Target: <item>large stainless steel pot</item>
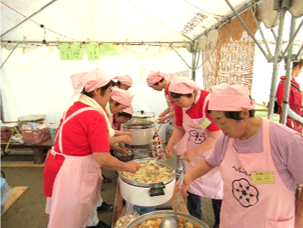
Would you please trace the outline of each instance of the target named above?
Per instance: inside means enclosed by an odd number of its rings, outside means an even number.
[[[173,195],[175,183],[175,175],[172,175],[172,177],[162,182],[165,188],[163,188],[164,195],[151,196],[150,192],[157,183],[148,184],[144,183],[140,183],[135,181],[130,180],[125,177],[121,175],[121,171],[118,171],[119,176],[118,179],[121,195],[123,199],[135,205],[142,206],[155,206],[163,204],[169,201]],[[140,159],[133,160],[143,165],[152,159],[156,164],[168,167],[171,172],[174,173],[174,168],[169,164],[163,161],[155,160],[151,158],[146,158]]]
[[[142,120],[139,119],[135,119],[123,124],[123,131],[132,133],[131,140],[132,138],[133,144],[134,145],[138,145],[138,146],[151,144],[155,130],[154,126],[154,122],[150,121]]]
[[[153,212],[147,213],[140,216],[135,219],[127,225],[127,228],[133,228],[137,226],[143,222],[147,221],[147,220],[155,218],[160,217],[174,216],[174,211],[155,211]],[[177,216],[180,216],[186,220],[192,223],[200,228],[209,228],[209,226],[200,220],[194,217],[187,214],[181,213],[182,212],[177,212]]]

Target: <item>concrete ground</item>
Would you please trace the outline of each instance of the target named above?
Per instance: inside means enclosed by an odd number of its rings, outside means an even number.
[[[30,151],[27,151],[18,155],[10,155],[6,156],[1,159],[1,169],[5,174],[5,178],[7,182],[11,187],[24,186],[29,186],[29,188],[1,217],[1,228],[15,228],[19,227],[26,228],[43,228],[47,227],[48,217],[44,212],[45,206],[45,198],[43,194],[43,167],[39,166],[23,167],[7,167],[7,161],[32,161],[32,156]],[[102,193],[102,196],[105,202],[113,204],[116,190],[117,176],[116,172],[110,171],[103,169],[105,176],[111,179],[113,183],[108,183],[104,184],[105,189]],[[202,206],[203,216],[202,220],[211,227],[213,226],[214,220],[211,203],[210,199],[202,199]],[[99,219],[108,224],[111,224],[112,216],[112,212],[106,212],[104,213],[98,213]],[[174,159],[170,159],[169,162],[174,167],[175,163]]]

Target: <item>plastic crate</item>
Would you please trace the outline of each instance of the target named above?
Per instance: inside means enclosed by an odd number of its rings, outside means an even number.
[[[20,131],[22,135],[24,143],[27,144],[39,144],[49,139],[50,139],[50,137],[49,128],[37,129],[26,129],[20,128]]]
[[[1,127],[1,142],[5,143],[8,142],[12,133],[12,132],[11,128],[7,127]]]

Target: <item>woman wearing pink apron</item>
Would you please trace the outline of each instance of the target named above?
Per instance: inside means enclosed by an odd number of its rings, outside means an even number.
[[[167,145],[166,149],[168,156],[171,156],[172,147],[178,142],[181,137],[186,140],[182,142],[185,149],[182,152],[181,159],[185,159],[187,162],[185,168],[188,173],[196,163],[203,159],[210,149],[221,132],[217,126],[213,123],[211,117],[206,115],[207,96],[208,92],[201,90],[199,85],[190,79],[183,77],[171,79],[170,93],[176,104],[175,110],[176,116],[176,127]],[[205,176],[198,179],[192,182],[188,190],[189,194],[187,201],[187,207],[191,215],[201,219],[202,214],[201,207],[201,196],[204,197],[211,198],[215,216],[215,223],[214,227],[218,227],[220,220],[219,216],[222,196],[223,192],[223,184],[218,167]]]
[[[171,97],[170,98],[169,91],[170,83],[168,79],[166,79],[166,75],[159,72],[152,72],[154,71],[150,72],[146,79],[148,86],[152,88],[157,91],[161,91],[164,90],[164,94],[166,101],[168,105],[168,108],[163,111],[158,117],[157,119],[157,123],[162,124],[168,119],[170,119],[174,128],[175,124],[175,104]],[[180,157],[182,153],[186,150],[186,137],[183,137],[174,147],[175,153],[177,157],[177,162],[176,173],[178,177],[180,175],[182,171],[182,167]]]
[[[106,168],[116,170],[126,170],[134,172],[141,167],[135,162],[128,164],[124,163],[112,157],[109,153],[108,134],[113,135],[111,128],[108,128],[109,122],[105,117],[103,108],[108,101],[111,88],[111,79],[97,68],[91,72],[87,72],[73,75],[71,77],[75,95],[83,93],[79,98],[79,101],[74,103],[66,113],[57,132],[57,136],[54,147],[49,152],[43,174],[44,178],[44,192],[47,197],[46,213],[49,213],[49,219],[48,228],[55,228],[65,227],[82,228],[86,227],[90,213],[100,197],[99,193],[102,181],[100,166],[106,166]],[[97,227],[105,226],[101,223],[94,226]]]
[[[220,219],[220,228],[296,228],[303,227],[303,194],[300,195],[295,206],[295,187],[297,183],[303,183],[303,168],[302,164],[303,158],[303,136],[281,124],[254,116],[254,107],[253,102],[249,97],[249,92],[246,86],[221,84],[210,88],[209,105],[209,111],[214,120],[221,129],[223,133],[217,140],[213,150],[189,172],[185,176],[181,194],[187,195],[188,186],[197,178],[207,175],[216,167],[220,167],[224,185],[224,194]]]

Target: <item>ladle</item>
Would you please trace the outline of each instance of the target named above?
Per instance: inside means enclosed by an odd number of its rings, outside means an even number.
[[[181,190],[183,182],[184,176],[184,172],[182,172],[179,180],[180,180],[178,188],[178,191],[175,205],[174,210],[174,216],[169,216],[164,218],[160,224],[160,228],[177,228],[179,224],[179,221],[177,217],[177,209],[179,201]],[[183,169],[184,171],[184,167],[182,162]]]

